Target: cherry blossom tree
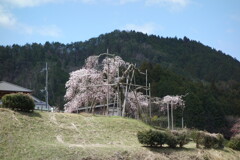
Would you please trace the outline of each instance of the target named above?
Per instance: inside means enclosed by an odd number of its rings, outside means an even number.
[[[172,104],[173,108],[174,109],[178,109],[176,108],[180,107],[184,109],[185,107],[185,103],[183,99],[181,98],[184,96],[175,95],[177,96],[170,96],[168,95],[164,97],[163,98],[160,102],[162,104]],[[161,107],[161,111],[165,111],[167,110],[167,106],[166,105],[162,105]]]
[[[168,128],[170,128],[170,120],[171,122],[171,127],[173,130],[173,110],[178,109],[176,108],[181,108],[182,112],[182,128],[183,126],[183,113],[185,106],[185,100],[184,102],[183,97],[187,95],[188,94],[184,95],[178,96],[180,95],[172,96],[168,95],[164,97],[161,99],[157,97],[154,97],[153,99],[153,103],[154,103],[160,106],[160,110],[164,112],[167,112],[168,124]],[[171,114],[171,121],[170,118],[170,112]]]
[[[138,92],[135,90],[136,91],[132,91],[128,93],[127,100],[127,109],[128,115],[129,115],[133,117],[138,118],[140,115],[140,113],[143,108],[147,108],[149,104],[149,101],[146,95],[145,94],[144,96],[142,92]]]
[[[71,112],[76,111],[78,107],[87,106],[93,105],[97,103],[101,104],[105,102],[107,98],[108,94],[111,100],[114,94],[114,90],[113,87],[109,86],[109,82],[114,83],[114,81],[118,71],[118,68],[125,65],[125,63],[120,57],[116,56],[113,58],[108,58],[108,57],[103,60],[101,64],[99,64],[99,56],[91,56],[86,59],[84,67],[76,71],[70,73],[70,77],[66,84],[67,91],[64,97],[68,101],[65,105],[65,112]],[[102,65],[103,69],[97,68]]]
[[[92,106],[96,104],[105,104],[108,100],[112,102],[117,91],[116,87],[124,88],[121,82],[135,69],[135,66],[122,60],[122,58],[118,56],[113,56],[109,54],[102,54],[98,56],[91,56],[86,59],[85,64],[82,68],[76,71],[70,73],[70,77],[66,84],[67,92],[66,90],[65,99],[68,101],[65,105],[65,112],[71,112],[75,111],[80,107],[88,106]],[[134,91],[130,92],[127,90],[129,96],[124,97],[124,101],[128,101],[128,111],[132,114],[136,114],[137,108],[147,106],[147,98],[142,93]],[[119,77],[119,67],[124,68],[124,70],[121,77]],[[105,56],[108,55],[100,63],[99,61],[99,56]],[[129,84],[125,84],[127,89]],[[108,56],[112,56],[111,58]]]
[[[172,125],[173,129],[173,109],[181,107],[183,112],[185,106],[184,101],[182,98],[184,96],[166,96],[161,99],[157,97],[151,98],[150,95],[145,95],[141,92],[136,91],[140,89],[150,90],[150,86],[144,86],[132,84],[133,79],[135,71],[139,72],[140,74],[144,74],[137,69],[135,65],[125,62],[121,57],[113,55],[106,53],[96,56],[91,56],[86,59],[85,64],[82,68],[76,71],[70,73],[70,77],[66,84],[66,91],[65,98],[67,102],[65,105],[65,112],[72,112],[77,111],[79,107],[84,107],[88,108],[90,106],[92,107],[96,105],[101,104],[107,105],[107,115],[109,110],[108,106],[109,102],[113,103],[115,105],[116,101],[116,97],[123,97],[123,99],[117,100],[117,104],[122,101],[123,102],[122,106],[119,105],[123,116],[127,115],[128,116],[138,118],[141,116],[141,113],[145,112],[151,104],[150,99],[154,103],[161,105],[161,111],[167,111],[168,115],[168,126],[170,129],[169,109],[171,109]],[[120,77],[120,69],[118,68],[122,68]],[[105,58],[100,58],[101,56],[105,56]]]
[[[84,68],[70,73],[70,78],[68,82],[67,80],[66,86],[67,90],[65,95],[65,99],[68,101],[65,105],[65,111],[67,112],[71,112],[75,110],[77,110],[78,107],[83,106],[89,106],[91,102],[102,103],[107,98],[105,97],[106,91],[106,86],[102,86],[104,83],[102,74],[97,71],[98,70],[92,69],[86,69]],[[89,85],[93,86],[95,87],[89,87],[91,86]]]
[[[230,131],[231,131],[233,135],[231,136],[234,136],[238,134],[240,134],[240,118],[236,120]]]

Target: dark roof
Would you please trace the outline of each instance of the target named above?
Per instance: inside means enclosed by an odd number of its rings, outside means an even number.
[[[34,100],[35,103],[47,103],[43,101],[41,101],[41,100],[37,98],[32,95],[29,96]]]
[[[5,91],[20,92],[32,92],[32,90],[19,86],[8,82],[2,81],[0,81],[0,91]]]

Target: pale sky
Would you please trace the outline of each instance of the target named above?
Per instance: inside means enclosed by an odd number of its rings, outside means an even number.
[[[23,45],[27,43],[45,43],[46,41],[53,42],[69,43],[79,41],[84,41],[102,34],[111,32],[116,29],[123,30],[133,30],[140,31],[144,33],[157,35],[165,37],[175,37],[182,38],[185,36],[193,40],[199,41],[204,44],[230,55],[240,61],[240,0],[0,0],[0,45],[9,45],[16,44]]]

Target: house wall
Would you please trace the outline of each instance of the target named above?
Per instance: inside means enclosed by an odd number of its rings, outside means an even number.
[[[51,110],[51,106],[49,104],[48,107],[50,108],[47,108],[45,103],[44,102],[42,103],[35,103],[35,110],[41,110],[46,111]]]

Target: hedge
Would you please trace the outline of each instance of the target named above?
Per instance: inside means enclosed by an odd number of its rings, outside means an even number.
[[[21,93],[11,93],[13,94],[8,94],[3,96],[2,99],[2,107],[6,108],[10,108],[14,110],[18,110],[27,112],[35,110],[34,109],[34,107],[35,105],[33,100],[29,95]]]
[[[143,144],[151,146],[159,146],[157,145],[162,146],[165,142],[166,136],[164,132],[159,131],[155,130],[151,130],[151,129],[147,131],[138,132],[137,137],[138,135],[138,139],[141,144]]]
[[[224,138],[222,134],[217,134],[213,133],[213,134],[207,132],[201,131],[197,131],[195,139],[194,139],[196,143],[196,147],[199,148],[201,144],[205,148],[224,148]]]
[[[170,132],[176,137],[177,143],[181,149],[185,144],[188,144],[190,140],[189,139],[188,132],[185,130],[180,130],[178,131],[174,130]]]
[[[171,148],[176,148],[177,144],[178,144],[177,137],[172,134],[173,133],[168,133],[167,136],[166,140],[166,144]]]
[[[167,144],[170,148],[174,148],[178,145],[180,146],[178,147],[183,147],[183,145],[188,143],[187,136],[186,132],[180,131],[167,131],[151,130],[150,128],[150,130],[139,132],[138,132],[137,136],[140,143],[149,146],[161,147],[165,144]]]

